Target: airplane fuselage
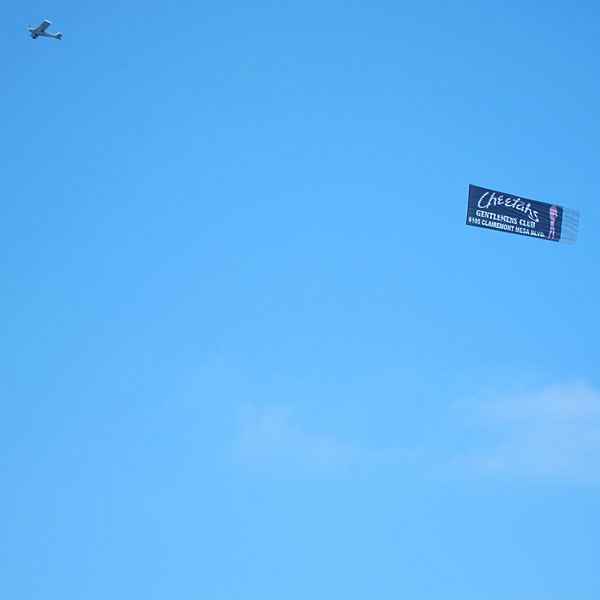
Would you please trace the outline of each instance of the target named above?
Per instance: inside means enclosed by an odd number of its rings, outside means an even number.
[[[62,33],[59,33],[55,34],[37,30],[33,28],[28,29],[30,33],[32,38],[35,39],[40,36],[55,38],[60,40],[62,37]]]

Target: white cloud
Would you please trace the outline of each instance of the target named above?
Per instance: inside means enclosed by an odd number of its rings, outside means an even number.
[[[464,429],[470,440],[470,446],[453,461],[452,469],[465,469],[469,472],[498,476],[515,476],[548,480],[600,482],[600,393],[582,382],[549,386],[532,393],[507,395],[472,404],[466,412],[468,422]]]
[[[246,405],[239,411],[239,429],[237,438],[232,451],[238,461],[261,467],[303,470],[336,470],[373,465],[386,458],[386,453],[378,450],[365,448],[337,439],[330,435],[303,429],[294,422],[291,406],[273,406],[261,407]]]

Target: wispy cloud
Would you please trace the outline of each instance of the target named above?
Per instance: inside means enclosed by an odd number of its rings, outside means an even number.
[[[233,447],[233,453],[237,460],[250,465],[268,468],[283,468],[303,471],[342,470],[374,465],[380,463],[388,458],[386,451],[367,448],[339,439],[329,434],[301,427],[295,422],[292,407],[284,405],[262,407],[246,405],[239,412],[237,438]]]
[[[459,470],[472,474],[500,477],[521,477],[559,481],[600,482],[600,392],[580,382],[548,386],[533,392],[500,396],[462,406],[462,428],[469,443],[451,461],[451,471]]]

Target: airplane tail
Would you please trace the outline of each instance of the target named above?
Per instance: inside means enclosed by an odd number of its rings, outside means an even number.
[[[57,39],[61,40],[62,38],[62,33],[57,33],[56,36]]]

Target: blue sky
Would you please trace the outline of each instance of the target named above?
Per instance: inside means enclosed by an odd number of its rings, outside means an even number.
[[[590,2],[393,3],[389,2],[146,2],[106,3],[83,1],[10,3],[3,13],[3,91],[0,97],[3,177],[2,259],[1,498],[0,592],[3,597],[50,600],[168,598],[329,600],[380,599],[596,599],[600,593],[597,553],[600,491],[600,405],[597,202],[598,8]],[[580,210],[579,240],[572,247],[464,226],[469,183]],[[26,29],[48,18],[64,40],[30,39]]]

